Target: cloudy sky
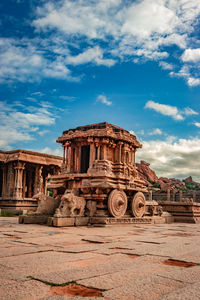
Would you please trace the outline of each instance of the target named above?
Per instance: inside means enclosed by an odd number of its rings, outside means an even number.
[[[81,125],[105,121],[109,122],[134,132],[143,144],[143,149],[138,151],[137,160],[143,159],[151,163],[151,167],[161,176],[184,178],[191,175],[200,182],[200,4],[200,0],[51,0],[1,0],[0,5],[1,16],[0,30],[0,149],[9,150],[23,148],[55,154],[62,154],[61,146],[56,144],[55,140],[64,130]]]

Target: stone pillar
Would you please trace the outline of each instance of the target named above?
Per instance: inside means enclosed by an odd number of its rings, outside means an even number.
[[[75,147],[73,145],[71,153],[71,170],[74,174],[75,170],[76,158],[75,159],[76,155]]]
[[[128,155],[129,159],[128,164],[132,164],[132,152],[130,150],[128,153],[129,157]]]
[[[100,145],[98,145],[97,152],[97,160],[100,160]]]
[[[135,165],[135,159],[136,149],[134,147],[133,154],[133,165]]]
[[[122,143],[120,142],[118,143],[119,147],[119,158],[118,159],[120,164],[122,161]]]
[[[79,148],[81,147],[77,146],[75,149],[75,169],[74,167],[75,172],[77,172],[78,173],[80,168],[79,167],[80,163],[79,165]]]
[[[124,163],[125,163],[125,153],[123,147],[121,149],[121,162]]]
[[[71,170],[71,146],[68,146],[67,161],[67,172],[70,172]]]
[[[15,175],[14,172],[14,164],[15,163],[11,162],[9,164],[8,162],[7,175],[7,183],[6,194],[6,198],[12,198],[14,195],[14,187],[15,183],[14,176]]]
[[[96,160],[99,160],[100,159],[100,144],[98,143],[95,144],[95,146],[97,148],[97,157],[95,157]],[[96,149],[95,149],[95,152],[96,152]],[[96,153],[95,154],[96,154]],[[96,155],[95,156],[96,156]]]
[[[104,143],[102,146],[102,158],[103,160],[107,160],[107,147]]]
[[[23,176],[23,186],[22,197],[25,198],[26,192],[26,187],[27,189],[26,184],[26,170],[24,167]]]
[[[92,167],[93,163],[95,160],[95,150],[96,152],[95,144],[91,143],[93,144],[90,144],[90,152],[89,165],[90,169]]]
[[[176,199],[176,193],[173,189],[172,196],[172,201],[175,201]]]
[[[38,193],[42,192],[43,179],[42,176],[42,169],[43,167],[39,165],[37,165],[35,169],[35,173],[34,186],[34,195]]]
[[[28,187],[27,185],[28,193],[28,198],[32,198],[33,194],[32,196],[32,182],[33,178],[31,177],[33,177],[33,173],[32,170],[29,170],[28,177]]]
[[[66,152],[66,147],[67,146],[63,145],[63,165],[65,165],[65,162],[66,158],[65,160]]]
[[[48,176],[47,173],[44,179],[44,191],[43,191],[46,196],[47,194],[47,184]]]
[[[7,169],[5,164],[2,169],[3,171],[3,175],[2,190],[2,197],[3,199],[6,198],[7,186]]]
[[[170,201],[170,189],[167,189],[167,201]]]
[[[152,201],[152,190],[149,190],[149,199],[147,200]]]
[[[182,199],[182,191],[180,189],[179,194],[179,200],[181,203]]]
[[[13,198],[18,199],[23,199],[23,175],[24,163],[20,162],[17,162],[14,167],[15,172],[15,176],[14,193]]]

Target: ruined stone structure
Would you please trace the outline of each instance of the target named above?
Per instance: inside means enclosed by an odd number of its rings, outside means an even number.
[[[55,156],[46,154],[23,150],[16,150],[14,151],[0,151],[0,208],[7,210],[19,210],[23,209],[28,210],[33,210],[37,208],[37,199],[32,198],[34,195],[40,193],[46,194],[47,180],[49,175],[54,175],[59,173],[62,162],[62,158]]]
[[[171,214],[172,215],[175,222],[199,223],[200,223],[200,191],[186,191],[178,190],[180,191],[174,190],[170,191],[170,189],[166,190],[168,191],[150,191],[149,196],[151,198],[153,197],[154,201],[155,199],[159,205],[162,206],[163,210]]]

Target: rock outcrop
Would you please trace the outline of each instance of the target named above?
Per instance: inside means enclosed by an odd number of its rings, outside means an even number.
[[[155,172],[149,168],[150,164],[142,160],[140,163],[136,163],[137,171],[138,169],[138,174],[141,179],[145,180],[145,182],[151,183],[151,182],[153,183],[158,181],[158,177],[157,177]]]
[[[200,183],[193,181],[192,177],[190,176],[183,180],[181,180],[174,178],[170,178],[162,177],[158,178],[158,177],[154,171],[150,168],[150,164],[142,160],[140,163],[136,163],[136,165],[138,172],[139,177],[145,181],[147,186],[150,187],[154,188],[158,188],[166,191],[167,189],[174,190],[188,190],[186,189],[193,190],[200,190]]]

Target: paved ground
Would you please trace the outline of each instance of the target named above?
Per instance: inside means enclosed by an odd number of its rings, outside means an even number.
[[[132,300],[137,299],[144,300],[163,299],[167,300],[200,299],[200,225],[194,224],[132,225],[101,227],[94,227],[56,228],[39,225],[30,225],[18,224],[16,217],[0,217],[0,300],[32,300],[83,299]]]

